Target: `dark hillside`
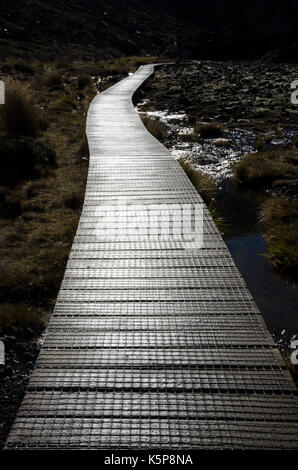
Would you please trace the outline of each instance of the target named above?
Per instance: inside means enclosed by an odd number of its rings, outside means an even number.
[[[287,57],[288,45],[295,42],[297,10],[297,3],[293,0],[285,0],[282,4],[269,0],[260,2],[256,0],[239,2],[235,0],[216,1],[188,0],[159,1],[154,0],[58,0],[51,2],[43,0],[2,0],[0,16],[0,58],[19,56],[25,59],[52,60],[66,56],[77,59],[105,58],[126,55],[160,54],[177,55],[181,49],[188,49],[193,57],[213,58],[258,59],[267,53],[267,61],[272,49],[282,51],[278,54],[273,54],[273,60],[292,60],[292,53]]]

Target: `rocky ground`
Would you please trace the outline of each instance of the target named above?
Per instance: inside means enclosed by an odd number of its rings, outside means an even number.
[[[297,77],[296,66],[292,64],[269,64],[254,62],[249,63],[209,62],[185,63],[163,66],[156,71],[154,77],[147,81],[143,89],[134,100],[142,103],[138,107],[139,111],[145,112],[150,116],[161,120],[168,126],[165,144],[177,158],[186,157],[202,171],[219,180],[232,176],[232,165],[246,154],[257,150],[261,152],[292,148],[298,135],[298,106],[291,103],[291,84]],[[206,123],[215,121],[225,128],[224,139],[199,139],[195,141],[187,140],[185,134],[193,132],[194,123]],[[298,195],[298,173],[297,177],[280,185],[274,189],[276,195],[294,198]]]
[[[21,404],[28,382],[30,374],[33,368],[40,349],[41,342],[39,338],[30,339],[20,338],[19,339],[15,336],[4,336],[0,338],[5,343],[5,367],[0,367],[0,388],[1,392],[0,397],[0,450],[4,445],[16,415],[17,411]]]
[[[291,82],[297,79],[297,66],[293,64],[269,64],[254,62],[249,63],[215,62],[207,62],[185,65],[181,64],[159,68],[152,81],[148,83],[146,90],[150,90],[150,102],[157,109],[169,109],[173,112],[178,112],[182,110],[203,120],[215,120],[241,126],[259,131],[269,126],[281,124],[298,125],[298,107],[291,103]]]

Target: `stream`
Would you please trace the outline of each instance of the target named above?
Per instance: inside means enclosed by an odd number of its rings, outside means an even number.
[[[216,206],[224,219],[226,228],[223,236],[228,248],[254,299],[260,310],[269,330],[280,350],[286,352],[290,346],[291,341],[298,337],[298,292],[293,282],[282,278],[272,270],[266,257],[267,249],[266,242],[262,235],[258,220],[258,216],[260,204],[266,195],[242,188],[233,182],[231,168],[232,164],[241,159],[247,153],[256,151],[255,145],[256,137],[252,131],[239,127],[232,129],[228,129],[224,139],[206,139],[203,143],[195,142],[186,142],[179,138],[181,135],[190,133],[194,130],[188,124],[186,114],[182,111],[173,115],[167,111],[151,111],[145,113],[152,118],[161,120],[165,124],[167,131],[165,145],[176,159],[184,157],[199,170],[213,177],[217,184]],[[297,129],[279,126],[278,136],[275,131],[270,132],[264,150],[276,149],[285,145],[291,141],[297,133]],[[218,144],[220,140],[230,141],[227,146]],[[139,108],[144,102],[137,106],[137,111],[142,112]]]

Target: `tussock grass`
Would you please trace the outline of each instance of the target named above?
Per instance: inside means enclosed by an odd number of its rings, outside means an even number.
[[[225,131],[224,127],[220,124],[216,123],[204,123],[196,122],[195,119],[197,117],[189,115],[188,119],[191,124],[194,125],[194,129],[192,133],[187,134],[183,134],[179,136],[180,140],[187,142],[197,142],[202,139],[209,138],[219,138],[225,136]],[[222,145],[218,142],[215,143],[219,146]],[[226,140],[225,138],[225,142],[229,142]]]
[[[46,321],[44,313],[38,309],[25,304],[8,304],[4,303],[0,305],[0,336],[5,335],[13,335],[15,334],[29,336],[41,333],[45,326]]]
[[[225,133],[224,127],[220,124],[218,123],[212,122],[210,123],[197,123],[195,126],[194,130],[195,134],[198,134],[201,138],[205,139],[206,138],[216,138],[223,137]]]
[[[141,115],[141,119],[143,123],[149,132],[157,139],[161,142],[163,142],[165,138],[166,134],[166,128],[165,124],[161,121],[157,119],[152,118],[149,116],[145,115]]]
[[[258,137],[256,140],[256,150],[259,152],[264,149],[265,144],[265,140],[261,137]]]
[[[223,139],[216,140],[214,143],[214,144],[216,147],[229,148],[232,146],[232,142],[228,139],[227,139],[221,138]]]
[[[86,160],[77,157],[85,132],[86,112],[96,90],[91,82],[80,93],[81,100],[77,101],[78,89],[77,80],[72,78],[83,75],[83,71],[75,70],[70,73],[61,67],[59,74],[62,78],[65,73],[65,84],[61,89],[58,82],[53,79],[40,82],[33,75],[26,84],[12,79],[12,84],[23,92],[24,100],[32,109],[42,108],[41,114],[48,125],[30,132],[34,136],[7,136],[5,127],[0,128],[0,158],[0,185],[11,183],[13,186],[0,188],[0,316],[3,311],[2,331],[19,333],[28,328],[37,334],[44,325],[45,314],[53,307],[64,273],[65,267],[79,218],[84,195],[87,169]],[[21,173],[17,181],[9,182],[2,179],[7,177],[11,164],[14,168],[14,174]],[[56,154],[55,163],[49,156]],[[59,108],[52,106],[60,101]],[[34,85],[34,95],[31,91]],[[53,65],[55,71],[57,66]],[[32,323],[36,326],[34,330]]]
[[[15,138],[5,137],[0,138],[0,184],[4,185],[13,186],[22,181],[35,178],[46,171],[46,169],[55,165],[56,155],[52,150],[47,148],[44,144],[35,142],[33,139],[26,137],[19,137]]]
[[[88,141],[86,135],[84,135],[80,142],[80,146],[78,152],[78,156],[83,159],[88,160],[89,160],[90,153]]]
[[[203,173],[195,168],[191,163],[183,158],[178,160],[181,166],[190,180],[198,191],[206,203],[209,204],[213,198],[216,192],[216,185],[212,177]]]
[[[297,235],[298,231],[298,201],[281,198],[271,198],[264,203],[261,210],[260,220],[264,226],[266,240],[268,244],[268,258],[274,269],[293,278],[298,279],[298,239]]]
[[[203,199],[206,204],[211,215],[219,230],[224,230],[226,225],[224,220],[219,214],[215,201],[215,197],[217,189],[214,179],[210,176],[198,170],[188,161],[184,158],[180,158],[178,161],[184,171]]]
[[[38,75],[36,79],[39,84],[43,86],[47,87],[53,90],[58,90],[63,88],[63,78],[61,75],[61,73],[54,68],[50,66],[46,66],[40,75]]]
[[[257,187],[261,188],[272,185],[280,180],[291,180],[296,174],[298,162],[298,152],[295,150],[278,150],[261,153],[254,153],[248,154],[239,162],[234,165],[233,170],[236,177],[243,183],[248,186]]]
[[[194,133],[191,133],[187,134],[181,134],[179,135],[179,139],[184,142],[196,142],[200,140],[200,136],[198,134]]]
[[[109,85],[126,75],[129,69],[127,58],[108,62],[84,62],[49,64],[45,72],[41,63],[32,65],[36,71],[35,75],[24,77],[21,72],[17,76],[26,82],[18,82],[26,97],[25,101],[33,111],[38,109],[49,126],[35,127],[32,144],[56,153],[56,164],[47,172],[48,164],[44,159],[39,160],[40,172],[34,176],[30,174],[25,182],[22,178],[14,187],[0,187],[0,318],[3,311],[2,331],[18,333],[28,328],[38,334],[43,325],[44,319],[53,306],[64,274],[65,267],[79,218],[84,195],[89,151],[85,136],[86,111],[97,90],[91,81],[79,90],[78,77],[89,76],[104,76]],[[0,138],[7,139],[5,127],[0,128]],[[129,63],[135,63],[139,60],[130,58]],[[33,100],[31,100],[33,86],[34,90]],[[75,99],[79,94],[80,100]]]
[[[71,95],[63,95],[55,101],[52,102],[50,106],[53,110],[64,111],[71,111],[76,110],[78,105],[75,96]]]
[[[39,132],[41,125],[40,113],[34,103],[34,96],[31,88],[29,84],[20,82],[20,81],[7,78],[5,81],[5,85],[6,103],[2,111],[4,124],[9,135],[16,136],[24,136],[35,137]]]

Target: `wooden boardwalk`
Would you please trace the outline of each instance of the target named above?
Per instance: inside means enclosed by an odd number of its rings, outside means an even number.
[[[74,449],[145,448],[246,449],[296,448],[298,443],[296,390],[260,314],[202,200],[178,164],[166,149],[145,130],[131,103],[131,95],[153,71],[153,66],[148,65],[96,97],[90,106],[87,125],[87,132],[91,154],[85,201],[80,221],[55,309],[47,330],[46,338],[30,380],[26,394],[7,443],[7,449]],[[124,234],[114,224],[121,213],[123,200],[130,216],[135,207],[170,207],[174,204],[188,204],[203,209],[203,246],[194,248],[177,239],[163,239],[159,236],[146,237],[145,232]],[[103,214],[106,209],[109,219],[104,226]]]

